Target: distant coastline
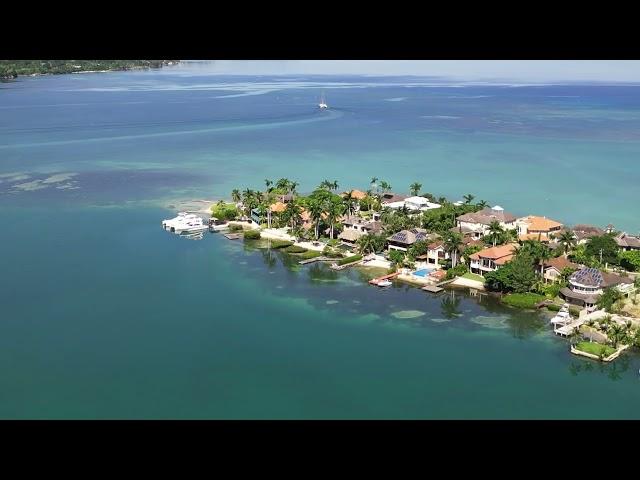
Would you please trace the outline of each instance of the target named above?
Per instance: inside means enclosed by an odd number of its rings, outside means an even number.
[[[101,73],[106,72],[160,68],[179,64],[181,60],[0,60],[0,80],[9,80],[14,79],[20,76],[32,76],[66,74],[77,73]]]

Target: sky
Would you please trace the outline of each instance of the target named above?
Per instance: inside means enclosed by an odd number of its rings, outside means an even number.
[[[252,75],[333,74],[388,75],[409,75],[432,76],[468,81],[501,81],[525,83],[574,82],[628,82],[640,84],[640,61],[634,60],[218,60],[189,62],[189,68],[195,72],[225,74]]]

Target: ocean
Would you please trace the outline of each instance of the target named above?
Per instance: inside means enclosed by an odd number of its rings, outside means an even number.
[[[373,175],[389,182],[397,193],[418,180],[425,191],[456,200],[469,193],[518,215],[544,215],[566,223],[612,224],[633,234],[639,231],[638,199],[640,192],[640,87],[620,85],[548,85],[464,84],[423,77],[211,75],[180,66],[160,70],[25,78],[0,84],[0,221],[8,228],[2,239],[0,290],[0,418],[480,418],[640,418],[640,357],[630,351],[608,366],[571,356],[567,342],[552,336],[544,313],[518,311],[499,305],[493,298],[456,291],[435,295],[399,284],[382,291],[365,283],[372,273],[360,268],[335,272],[321,265],[298,266],[291,256],[263,248],[260,242],[229,241],[219,234],[207,234],[197,242],[163,232],[159,222],[174,215],[168,207],[181,199],[228,199],[232,188],[264,188],[264,180],[285,177],[300,183],[299,191],[310,191],[324,179],[337,180],[342,188],[366,189]],[[321,112],[315,107],[323,91],[330,109]]]

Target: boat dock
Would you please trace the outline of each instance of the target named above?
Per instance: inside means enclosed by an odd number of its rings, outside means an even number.
[[[369,284],[377,286],[379,282],[389,279],[393,278],[399,275],[399,272],[395,272],[397,273],[394,273],[375,278],[369,281]]]
[[[243,235],[239,233],[227,233],[229,234],[224,234],[225,237],[230,240],[235,240],[241,238],[242,238]]]
[[[303,265],[308,264],[320,261],[331,261],[336,259],[320,256],[316,257],[299,261],[298,264]]]
[[[426,285],[422,287],[421,286],[421,290],[433,293],[438,293],[444,290],[444,289],[438,286]]]
[[[554,333],[560,336],[567,337],[571,335],[575,329],[580,327],[585,322],[585,318],[577,318],[562,326],[554,329]]]

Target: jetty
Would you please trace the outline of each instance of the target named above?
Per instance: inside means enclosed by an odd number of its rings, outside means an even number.
[[[236,240],[243,237],[244,236],[240,233],[228,233],[223,235],[230,240]]]
[[[379,277],[373,279],[368,282],[369,284],[377,286],[381,281],[386,280],[393,278],[394,278],[399,275],[399,272],[394,272],[396,273],[389,274]]]
[[[560,327],[554,329],[554,333],[560,336],[567,337],[571,335],[574,329],[578,328],[587,321],[583,316],[583,318],[574,319],[568,323]]]
[[[443,288],[435,285],[426,285],[422,287],[421,286],[421,290],[433,293],[438,293],[444,290]]]
[[[318,256],[320,257],[316,257],[299,261],[298,263],[301,265],[304,265],[320,261],[332,261],[336,259],[332,258],[331,258],[323,256]]]

